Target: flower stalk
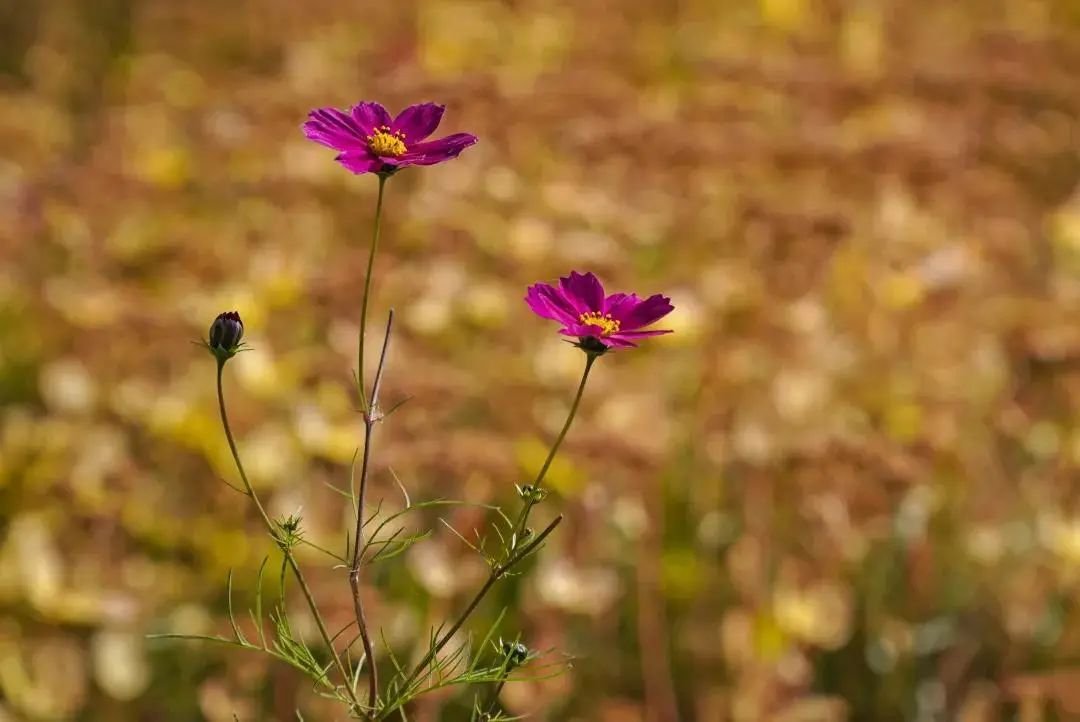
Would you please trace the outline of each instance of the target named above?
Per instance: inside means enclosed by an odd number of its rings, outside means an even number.
[[[511,539],[511,552],[517,546],[519,542],[524,540],[529,516],[533,507],[542,500],[544,496],[542,484],[551,465],[576,416],[591,369],[600,354],[586,353],[586,364],[573,401],[565,422],[548,453],[544,462],[531,485],[524,488],[522,495],[524,504],[514,527],[514,533]]]
[[[383,205],[385,185],[389,174],[378,174],[378,192],[373,227],[372,240],[370,245],[361,306],[360,325],[358,347],[357,387],[362,409],[366,415],[369,411],[364,380],[365,373],[364,368],[365,344],[368,310],[374,264],[381,231],[381,220]]]
[[[357,625],[369,670],[369,707],[375,709],[378,699],[378,678],[373,646],[363,606],[360,584],[360,575],[362,563],[363,541],[363,528],[365,516],[365,502],[372,447],[374,425],[383,417],[378,409],[379,394],[393,325],[393,310],[388,313],[387,325],[372,390],[370,402],[363,415],[365,427],[364,442],[357,500],[357,512],[353,551],[349,573],[349,579]],[[380,199],[383,180],[380,178]]]
[[[304,596],[318,629],[321,638],[331,655],[334,665],[342,677],[345,690],[353,707],[359,712],[363,709],[349,681],[350,676],[334,646],[330,635],[307,582],[289,546],[278,543],[286,561]],[[278,540],[278,530],[266,511],[249,480],[242,463],[229,422],[224,398],[222,378],[226,359],[218,357],[216,380],[218,403],[222,425],[234,462],[243,484],[245,493],[252,501],[272,538]]]

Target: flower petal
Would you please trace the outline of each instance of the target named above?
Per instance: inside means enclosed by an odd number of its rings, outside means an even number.
[[[632,338],[641,338],[668,334],[673,332],[673,330],[667,329],[657,329],[653,330],[622,331],[612,334],[611,338],[621,338],[625,339]]]
[[[597,277],[592,273],[581,274],[575,271],[571,271],[570,276],[560,278],[560,287],[564,295],[574,306],[578,313],[597,312],[602,312],[605,297],[602,285]]]
[[[607,297],[604,302],[603,313],[610,314],[616,320],[622,322],[627,313],[635,307],[641,302],[639,298],[636,294],[615,293]]]
[[[624,313],[622,320],[622,330],[631,331],[653,323],[669,313],[674,309],[669,298],[658,293],[646,299]]]
[[[477,142],[477,137],[467,133],[457,133],[434,141],[413,145],[402,155],[393,159],[396,165],[404,166],[409,165],[433,165],[455,157],[463,150]]]
[[[560,334],[579,338],[592,337],[596,337],[596,328],[588,326],[583,326],[579,324],[569,324],[559,331]]]
[[[309,113],[309,120],[303,124],[303,131],[306,137],[335,150],[344,151],[359,149],[367,146],[366,135],[364,131],[349,114],[334,108],[327,107],[314,110]]]
[[[376,102],[363,101],[353,106],[350,112],[352,118],[361,129],[365,138],[372,133],[374,129],[384,125],[389,126],[391,122],[391,117],[387,110],[380,104]]]
[[[362,150],[358,151],[350,151],[339,154],[335,159],[343,166],[355,174],[361,174],[371,172],[375,172],[381,169],[383,165],[382,160],[373,154],[366,147]]]
[[[530,287],[527,292],[526,301],[532,310],[542,317],[557,321],[564,324],[577,323],[577,314],[571,304],[562,296],[558,290],[547,284],[538,283]]]
[[[432,103],[424,103],[410,106],[401,111],[393,121],[390,128],[395,131],[400,131],[404,134],[406,143],[411,144],[419,143],[431,135],[439,125],[445,109],[444,105]]]

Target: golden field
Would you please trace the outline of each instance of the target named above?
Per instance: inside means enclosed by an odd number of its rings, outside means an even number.
[[[573,663],[565,675],[507,685],[500,698],[510,713],[575,722],[982,722],[1080,719],[1080,33],[1076,0],[577,0],[407,0],[403,2],[94,0],[28,0],[0,9],[0,721],[178,722],[342,719],[291,670],[239,649],[147,640],[148,633],[227,631],[226,577],[233,568],[235,603],[246,609],[271,543],[245,499],[228,488],[236,474],[217,419],[213,360],[195,344],[218,311],[240,310],[251,347],[227,367],[230,413],[251,478],[275,515],[302,510],[309,538],[339,549],[350,519],[340,495],[363,427],[352,388],[358,315],[377,181],[347,172],[299,131],[309,109],[375,99],[395,110],[420,100],[447,103],[442,132],[472,131],[481,141],[448,164],[404,171],[389,182],[372,309],[376,337],[389,307],[398,315],[383,395],[406,402],[377,429],[372,496],[392,509],[404,503],[395,476],[413,500],[448,498],[511,506],[558,430],[580,373],[581,356],[522,303],[526,285],[592,269],[613,289],[672,295],[674,334],[601,359],[549,483],[556,492],[540,511],[567,517],[528,573],[503,582],[474,620],[479,630],[505,607],[504,634]],[[486,521],[474,508],[451,508],[418,520],[433,536],[367,572],[369,617],[398,655],[414,657],[432,625],[456,612],[483,578],[483,562],[437,520],[469,533]],[[345,572],[308,548],[300,557],[334,628],[353,615]],[[410,720],[467,720],[471,695],[446,691],[411,709]],[[311,632],[301,605],[293,604],[295,626]]]

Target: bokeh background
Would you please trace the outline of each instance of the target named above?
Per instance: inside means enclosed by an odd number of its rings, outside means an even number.
[[[431,0],[392,2],[149,0],[32,0],[0,8],[0,720],[279,720],[340,720],[293,671],[241,650],[145,640],[149,632],[225,633],[226,573],[234,568],[238,609],[250,604],[258,563],[272,548],[251,509],[221,481],[236,479],[216,417],[212,360],[193,344],[219,310],[239,309],[253,349],[228,365],[227,391],[246,464],[274,514],[302,508],[309,537],[339,549],[350,512],[327,484],[344,484],[361,427],[350,382],[375,179],[351,176],[298,130],[309,108],[376,98],[394,109],[428,99],[448,104],[443,131],[473,131],[482,141],[450,164],[402,173],[390,182],[374,306],[376,334],[389,306],[399,314],[385,398],[411,400],[378,429],[373,497],[400,508],[395,473],[414,500],[445,497],[514,506],[513,485],[533,474],[564,414],[583,360],[521,302],[526,284],[592,268],[613,288],[674,296],[673,335],[603,359],[550,481],[566,521],[528,574],[505,582],[476,617],[478,630],[508,606],[502,633],[574,658],[567,675],[506,686],[505,708],[534,719],[615,722],[1080,720],[1080,128],[1080,5],[1073,0],[638,0]],[[430,626],[461,607],[484,572],[482,563],[431,515],[417,517],[432,538],[369,572],[369,615],[401,656],[415,655]],[[346,576],[310,548],[301,555],[333,627],[351,617]],[[416,707],[414,720],[462,719],[472,697],[448,692]],[[440,516],[465,533],[486,523],[477,511],[446,509]],[[311,633],[301,605],[293,604],[297,629]]]

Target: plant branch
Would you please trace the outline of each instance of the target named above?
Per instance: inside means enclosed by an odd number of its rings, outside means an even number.
[[[366,491],[371,457],[374,426],[382,418],[378,408],[379,393],[393,325],[393,310],[389,314],[383,343],[369,404],[364,411],[365,432],[357,500],[356,528],[354,535],[354,544],[349,576],[356,620],[369,670],[369,707],[375,708],[378,695],[378,680],[373,647],[363,606],[360,584],[360,572],[362,564],[363,536]],[[382,187],[382,179],[380,179],[380,192]]]
[[[302,591],[317,625],[321,638],[331,654],[333,661],[344,681],[343,685],[352,703],[357,710],[363,709],[349,682],[350,676],[335,648],[307,583],[291,551],[287,546],[279,544],[286,560],[292,571]],[[219,361],[217,365],[217,392],[221,421],[232,456],[244,486],[244,493],[250,497],[272,538],[279,539],[277,529],[264,508],[249,480],[242,464],[234,438],[229,424],[223,392],[222,377],[224,362]]]
[[[438,636],[426,655],[414,668],[402,685],[402,689],[407,690],[419,677],[438,654],[458,631],[497,581],[503,577],[517,564],[542,544],[546,539],[562,521],[563,516],[559,515],[530,543],[521,548],[506,561],[495,565],[484,584],[448,631]],[[393,710],[385,710],[384,715]]]

